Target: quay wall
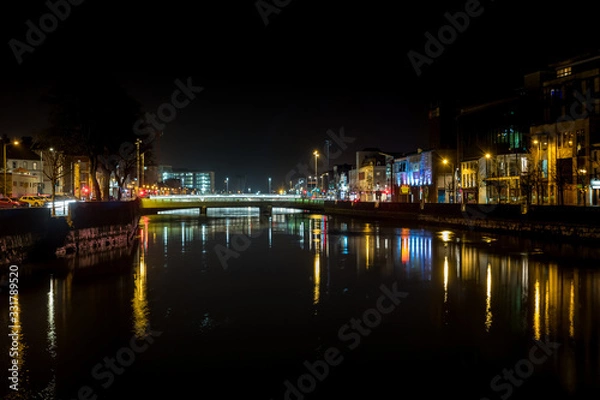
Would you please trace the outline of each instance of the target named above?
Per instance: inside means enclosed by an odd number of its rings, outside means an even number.
[[[554,206],[537,206],[505,205],[419,203],[340,202],[326,201],[323,208],[326,214],[389,220],[431,226],[513,234],[513,235],[552,239],[565,238],[580,240],[600,240],[600,207]]]
[[[136,200],[127,202],[79,202],[69,204],[68,216],[52,217],[50,208],[37,208],[0,210],[0,266],[53,259],[68,254],[87,253],[128,246],[135,240],[139,218],[139,204]]]

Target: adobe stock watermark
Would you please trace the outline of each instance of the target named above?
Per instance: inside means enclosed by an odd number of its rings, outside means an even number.
[[[286,379],[283,384],[285,390],[283,400],[302,400],[317,389],[318,383],[324,381],[329,375],[332,368],[341,365],[344,360],[344,353],[356,349],[360,344],[363,338],[368,337],[382,322],[384,316],[393,312],[401,302],[401,300],[407,297],[409,293],[398,291],[397,282],[393,282],[390,290],[384,283],[380,287],[381,295],[377,298],[375,306],[364,311],[360,318],[351,318],[349,322],[340,327],[338,331],[338,339],[342,342],[342,346],[333,346],[326,349],[323,353],[323,357],[312,362],[305,360],[303,365],[307,372],[297,377],[294,382]]]
[[[84,0],[59,0],[55,1],[49,0],[45,4],[50,12],[43,14],[38,20],[37,25],[32,20],[28,20],[24,23],[28,29],[25,34],[25,42],[13,38],[9,40],[8,44],[12,51],[19,65],[22,64],[24,54],[34,52],[35,48],[40,46],[46,41],[47,35],[53,32],[58,28],[59,22],[63,22],[71,15],[71,7],[81,5]]]
[[[9,383],[9,388],[14,391],[18,392],[20,382],[19,375],[21,366],[20,363],[20,357],[19,350],[20,346],[21,328],[19,321],[20,308],[19,303],[19,267],[16,265],[9,265],[9,310],[8,319],[9,323],[8,327],[9,331],[8,336],[10,339],[10,345],[8,352],[11,361],[7,376]]]
[[[239,258],[241,253],[247,250],[252,245],[252,239],[255,239],[261,236],[264,230],[263,226],[265,222],[270,222],[268,217],[260,213],[260,223],[261,229],[259,229],[257,233],[252,233],[248,235],[241,233],[237,233],[232,235],[230,240],[231,244],[231,248],[222,244],[215,245],[214,250],[216,253],[220,263],[223,269],[225,270],[229,269],[228,260],[232,258]]]
[[[575,130],[575,120],[588,118],[590,112],[593,112],[595,107],[594,105],[599,103],[600,99],[591,97],[591,91],[589,88],[585,93],[585,95],[577,90],[573,90],[573,95],[576,99],[569,108],[569,115],[560,116],[557,120],[557,124],[561,131],[570,131]]]
[[[255,2],[255,6],[265,26],[268,26],[269,20],[270,15],[275,14],[279,14],[283,8],[287,7],[291,2],[291,0],[259,0]]]
[[[445,49],[444,45],[448,46],[455,42],[459,33],[465,32],[469,26],[471,18],[475,18],[481,16],[484,11],[484,7],[480,4],[479,0],[467,0],[465,4],[464,11],[459,11],[453,14],[446,12],[443,17],[450,23],[439,28],[436,37],[428,31],[424,33],[426,40],[424,47],[424,51],[425,55],[414,50],[410,50],[407,55],[417,76],[421,76],[423,66],[432,64],[434,60],[439,57],[444,53]]]
[[[130,339],[128,345],[121,348],[115,353],[114,357],[106,357],[99,363],[92,367],[91,372],[92,378],[99,383],[100,387],[105,390],[109,388],[116,380],[116,376],[123,375],[127,367],[130,367],[136,360],[136,355],[143,353],[154,343],[154,338],[162,335],[162,332],[150,330],[140,339],[134,334]],[[79,388],[76,395],[72,400],[97,400],[99,397],[97,392],[98,388],[94,389],[92,386],[84,385]]]
[[[338,159],[348,148],[348,144],[352,143],[357,139],[353,137],[345,136],[345,131],[344,127],[341,127],[338,135],[333,130],[329,129],[326,133],[331,144],[335,144],[334,152],[331,151],[331,146],[328,150],[325,144],[321,156],[317,158],[317,166],[319,170],[324,171],[327,166],[325,165],[326,159],[324,156],[328,153],[329,157],[329,161]],[[314,167],[304,163],[298,163],[295,168],[292,168],[285,176],[284,181],[286,184],[291,181],[296,177],[304,178],[315,174]]]
[[[529,349],[528,358],[522,359],[516,362],[513,369],[503,369],[502,374],[498,374],[490,380],[490,388],[503,400],[507,400],[513,393],[515,389],[521,387],[526,380],[533,375],[536,366],[539,366],[548,360],[553,355],[560,346],[559,343],[549,341],[548,337],[545,337],[545,342],[536,340],[534,345]],[[490,398],[484,397],[480,400],[490,400]]]
[[[181,110],[191,104],[192,101],[196,99],[197,94],[201,93],[205,88],[201,86],[194,86],[191,76],[184,82],[177,78],[174,82],[176,88],[172,93],[170,97],[170,102],[165,102],[159,105],[155,113],[146,112],[143,117],[137,120],[132,127],[133,132],[136,136],[144,138],[144,142],[148,144],[153,142],[158,132],[162,132],[165,128],[167,123],[174,121],[177,116],[177,111]],[[99,157],[102,163],[110,168],[109,166],[117,165],[121,162],[131,161],[137,159],[136,149],[136,145],[130,142],[123,142],[119,148],[118,154],[113,154],[107,157],[101,155]]]
[[[252,239],[258,238],[262,234],[263,228],[256,234],[247,235],[241,233],[233,234],[230,240],[231,248],[222,244],[217,244],[214,249],[221,265],[224,270],[228,270],[228,261],[232,258],[239,258],[242,252],[246,251],[252,245]],[[348,144],[354,142],[357,138],[344,136],[346,135],[343,126],[340,130],[339,135],[332,131],[331,129],[327,131],[327,135],[334,144],[338,145],[333,154],[329,148],[329,156],[330,160],[334,160],[340,157],[347,148],[348,150]],[[308,164],[298,163],[296,167],[288,172],[285,177],[285,182],[292,181],[294,177],[307,177],[314,173],[310,171]],[[264,217],[261,213],[261,222]],[[321,156],[321,163],[326,162],[323,161]]]
[[[163,131],[166,125],[174,120],[177,116],[177,110],[180,110],[188,106],[192,100],[196,99],[196,95],[203,91],[204,87],[193,85],[192,78],[188,77],[185,84],[177,78],[174,83],[177,88],[171,93],[170,102],[165,102],[158,106],[156,113],[152,113],[146,112],[144,117],[134,123],[133,130],[136,135],[140,136],[145,134],[154,136],[157,131]]]

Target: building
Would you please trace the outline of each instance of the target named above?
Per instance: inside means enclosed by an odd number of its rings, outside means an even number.
[[[353,167],[351,164],[341,164],[339,165],[334,165],[332,170],[333,178],[334,193],[335,199],[342,200],[349,200],[350,180],[350,176],[349,174]]]
[[[164,168],[167,166],[162,166],[162,169],[159,166],[159,171],[162,170],[162,176],[161,175],[162,182],[177,180],[181,181],[181,187],[191,191],[203,194],[206,193],[215,193],[215,187],[214,172],[210,171],[201,171],[179,168]]]
[[[51,187],[47,178],[42,172],[43,161],[42,156],[31,149],[32,145],[32,138],[24,137],[17,141],[17,143],[9,143],[3,144],[3,151],[2,158],[4,162],[4,150],[6,150],[6,164],[7,186],[10,190],[15,188],[15,182],[19,188],[18,192],[33,195],[51,192]],[[0,187],[4,190],[4,175],[0,181]],[[12,176],[13,181],[9,181],[9,176]],[[4,171],[4,165],[0,170]]]
[[[471,105],[461,109],[457,117],[458,140],[457,145],[457,156],[460,161],[461,192],[466,202],[493,203],[521,203],[522,175],[527,172],[529,126],[532,118],[530,97],[521,89],[516,89],[513,94],[484,103]]]
[[[540,122],[530,127],[531,193],[531,202],[541,204],[576,205],[598,205],[600,200],[600,99],[600,53],[587,54],[550,65],[544,70],[529,75],[530,79],[536,78],[543,117]]]
[[[392,167],[394,155],[382,151],[376,148],[368,148],[356,152],[356,162],[353,173],[349,175],[349,188],[351,196],[360,198],[361,201],[390,201],[392,197]]]
[[[38,179],[25,169],[17,168],[7,173],[6,176],[6,187],[8,188],[8,192],[6,192],[6,197],[16,197],[36,195],[38,194],[37,190],[39,187],[39,183]],[[4,193],[4,176],[2,176],[2,184],[0,184],[1,189],[0,193]]]
[[[444,202],[460,202],[459,190],[460,180],[454,150],[434,149],[417,149],[417,151],[394,157],[393,168],[393,187],[396,201],[407,203],[423,202],[427,203]]]

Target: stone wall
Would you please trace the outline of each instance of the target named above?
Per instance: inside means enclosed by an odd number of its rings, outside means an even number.
[[[558,207],[550,206],[535,206],[525,209],[519,205],[439,204],[441,203],[402,203],[344,202],[327,201],[324,205],[326,214],[387,219],[410,223],[415,223],[440,227],[450,227],[482,231],[507,233],[524,236],[533,236],[537,238],[555,238],[559,237],[577,239],[600,239],[600,207],[589,207],[567,206]]]
[[[139,219],[139,204],[136,200],[126,202],[86,202],[70,203],[68,217],[52,217],[50,208],[9,209],[0,211],[0,265],[21,264],[28,261],[48,260],[65,254],[86,253],[108,250],[130,245],[135,238]]]

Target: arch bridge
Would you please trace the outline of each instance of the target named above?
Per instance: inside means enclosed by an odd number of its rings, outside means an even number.
[[[248,208],[246,207],[258,208],[262,214],[271,215],[273,208],[281,208],[298,209],[307,211],[320,213],[324,212],[324,199],[301,198],[301,196],[285,195],[267,195],[245,194],[237,194],[235,195],[185,195],[153,196],[140,199],[140,211],[142,215],[156,214],[162,211],[182,210],[191,209],[199,209],[201,215],[206,215],[208,208]]]

